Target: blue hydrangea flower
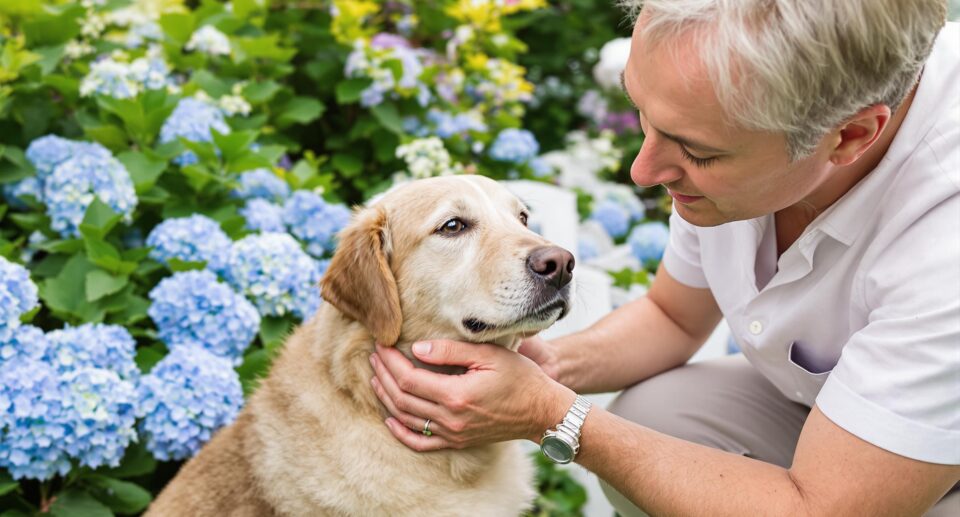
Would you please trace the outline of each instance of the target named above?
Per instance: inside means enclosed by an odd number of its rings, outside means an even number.
[[[306,244],[307,252],[316,257],[320,257],[333,250],[337,233],[345,227],[349,221],[351,213],[345,205],[329,204],[318,195],[310,191],[300,190],[295,192],[285,204],[283,217],[285,223],[290,229],[292,234]]]
[[[165,143],[182,138],[195,142],[212,142],[212,129],[224,134],[230,132],[230,128],[226,123],[222,111],[218,108],[196,98],[185,98],[180,100],[176,108],[164,123],[160,132],[160,142]],[[186,151],[172,160],[183,167],[200,161],[193,151]]]
[[[553,167],[545,160],[537,156],[528,163],[535,177],[540,178],[546,177],[552,174],[554,171]]]
[[[579,260],[583,263],[599,256],[599,250],[597,244],[594,240],[595,239],[582,237],[578,239],[578,250]]]
[[[61,381],[55,369],[42,361],[23,357],[6,363],[0,370],[0,468],[6,469],[14,479],[27,479],[46,480],[57,474],[65,476],[71,467],[66,448],[69,444],[71,429],[67,422],[68,402],[63,394]]]
[[[51,227],[63,237],[80,237],[79,226],[87,209],[95,198],[108,205],[127,222],[131,221],[134,210],[138,202],[132,180],[123,164],[111,156],[104,157],[94,153],[82,153],[74,156],[58,165],[53,172],[46,180],[44,186],[44,198],[51,221]]]
[[[243,403],[243,395],[239,378],[227,359],[214,355],[199,347],[181,346],[173,349],[141,381],[138,389],[142,419],[139,428],[148,450],[159,460],[181,460],[191,457],[208,441],[216,430],[233,422]]]
[[[276,203],[282,203],[290,196],[290,189],[289,185],[270,170],[263,168],[259,168],[241,174],[239,178],[239,187],[234,191],[234,195],[241,199],[247,200],[258,198],[270,201]]]
[[[642,263],[652,260],[660,260],[669,241],[669,230],[667,225],[661,222],[650,222],[636,226],[631,232],[627,240],[633,255]]]
[[[140,373],[134,360],[136,342],[124,327],[117,325],[87,323],[76,327],[68,327],[47,333],[49,346],[44,359],[63,373],[87,367],[108,369],[116,373],[123,379],[136,379]]]
[[[629,229],[631,215],[620,205],[616,201],[609,200],[598,203],[589,218],[600,223],[611,237],[616,238],[624,236]]]
[[[199,214],[195,214],[187,217],[167,219],[156,226],[147,236],[146,245],[152,247],[150,257],[164,264],[171,259],[177,259],[188,262],[206,262],[208,268],[220,274],[225,266],[225,261],[232,243],[218,223],[208,217]]]
[[[75,156],[89,155],[106,160],[112,156],[109,150],[98,143],[73,141],[51,134],[33,140],[25,151],[25,157],[35,166],[37,178],[42,182],[51,174],[57,166]]]
[[[29,271],[19,264],[13,263],[0,255],[0,342],[5,341],[11,338],[11,332],[20,326],[20,318],[24,313],[28,312],[38,305],[38,293],[36,285],[31,281]]]
[[[527,162],[537,156],[539,149],[539,145],[534,135],[529,131],[521,129],[509,128],[500,132],[489,147],[488,153],[494,160],[518,164]]]
[[[125,99],[136,97],[140,91],[140,85],[131,77],[129,65],[110,58],[105,58],[90,64],[89,72],[82,80],[79,87],[79,93],[84,97],[98,94],[119,99]]]
[[[0,369],[7,363],[11,363],[21,358],[37,360],[41,360],[47,353],[50,344],[42,330],[32,325],[22,325],[10,331],[8,339],[0,339]]]
[[[434,128],[434,134],[442,138],[446,139],[456,135],[464,135],[471,131],[482,132],[487,132],[487,126],[479,116],[472,116],[467,113],[454,114],[434,109],[427,112],[427,120],[433,124]]]
[[[283,219],[284,211],[282,207],[264,199],[255,198],[250,200],[238,211],[246,220],[245,227],[253,231],[268,232],[286,232]]]
[[[301,318],[306,318],[315,312],[320,302],[318,285],[320,274],[317,262],[304,252],[295,239],[288,234],[278,233],[252,234],[235,243],[229,256],[226,278],[232,286],[253,301],[261,315],[283,315],[291,312]]]
[[[218,282],[217,277],[209,271],[185,271],[161,280],[149,294],[152,304],[148,310],[148,314],[156,324],[160,337],[169,347],[185,345],[197,345],[217,355],[228,358],[237,365],[241,362],[243,353],[259,331],[260,315],[252,304],[225,284]]]
[[[68,454],[78,460],[81,465],[96,468],[103,465],[118,466],[128,445],[137,439],[135,428],[137,395],[134,382],[122,379],[116,372],[101,368],[85,367],[65,373],[62,379],[62,387],[68,411],[66,415],[72,431],[67,447]]]
[[[8,203],[13,208],[23,210],[29,207],[22,198],[25,196],[31,196],[39,202],[43,202],[43,189],[41,181],[35,176],[30,176],[19,181],[4,185],[3,190],[4,197]]]

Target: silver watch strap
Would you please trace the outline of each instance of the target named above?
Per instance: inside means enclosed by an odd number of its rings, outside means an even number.
[[[581,395],[577,395],[576,399],[564,417],[562,421],[557,427],[556,432],[570,438],[570,443],[574,443],[574,454],[579,450],[579,440],[581,433],[581,429],[587,415],[592,405],[591,402]]]

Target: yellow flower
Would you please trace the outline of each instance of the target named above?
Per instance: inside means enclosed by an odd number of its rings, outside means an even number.
[[[366,0],[333,0],[333,10],[334,14],[331,29],[333,36],[342,43],[350,44],[360,38],[366,38],[374,33],[374,29],[363,27],[366,18],[380,11],[380,6],[376,1]]]
[[[465,60],[466,68],[479,71],[483,70],[487,67],[489,60],[488,56],[484,54],[480,53],[475,53],[466,56]]]

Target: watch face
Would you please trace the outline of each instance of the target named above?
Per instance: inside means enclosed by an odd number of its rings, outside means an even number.
[[[558,438],[551,436],[544,438],[541,444],[541,450],[548,458],[557,463],[568,463],[572,460],[573,452],[569,444]]]

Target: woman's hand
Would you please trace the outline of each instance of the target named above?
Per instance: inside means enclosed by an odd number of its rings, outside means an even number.
[[[534,361],[552,380],[559,381],[559,360],[555,348],[547,341],[538,335],[522,340],[518,352]]]
[[[467,343],[444,340],[416,343],[412,352],[421,362],[439,365],[457,365],[467,369],[462,375],[447,375],[417,368],[396,349],[380,347],[370,358],[376,376],[370,380],[376,394],[392,416],[386,420],[387,428],[403,443],[414,450],[423,451],[447,448],[464,448],[513,439],[539,440],[544,430],[558,423],[575,398],[574,393],[551,379],[533,360],[496,345]],[[422,433],[427,418],[431,435]]]

